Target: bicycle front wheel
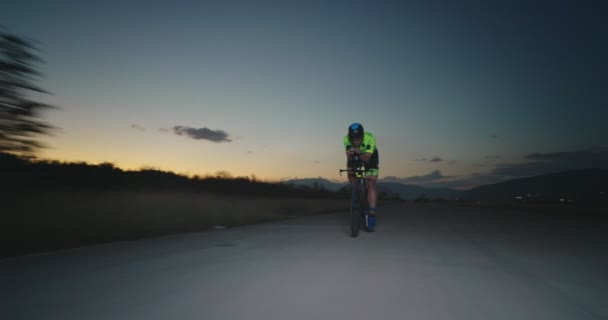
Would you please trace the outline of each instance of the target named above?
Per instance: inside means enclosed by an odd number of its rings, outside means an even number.
[[[358,184],[357,187],[352,190],[351,202],[350,206],[351,224],[351,237],[357,237],[359,233],[361,217],[360,198],[359,189],[360,191],[360,187]]]

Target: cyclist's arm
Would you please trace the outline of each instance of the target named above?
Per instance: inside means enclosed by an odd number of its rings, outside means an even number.
[[[351,147],[351,149],[346,150],[345,154],[346,156],[348,166],[350,167],[352,163],[355,159],[354,157],[354,153]]]
[[[361,152],[360,156],[359,156],[362,161],[367,164],[369,163],[374,153],[374,151],[376,147],[376,141],[374,136],[370,134],[366,134],[365,144],[365,148],[359,151]]]
[[[348,162],[349,160],[349,163],[352,158],[353,154],[353,148],[348,139],[348,136],[345,136],[344,138],[345,154]]]
[[[365,163],[369,163],[369,162],[371,159],[373,154],[371,153],[367,153],[367,152],[359,155],[359,158]]]
[[[362,153],[361,152],[358,148],[351,147],[346,150],[346,154],[347,158],[350,158],[354,156],[354,155],[358,155]]]
[[[364,153],[359,149],[361,148],[355,148],[353,147],[349,149],[346,152],[347,159],[349,164],[352,162],[355,163],[359,161],[361,161],[364,163],[368,163],[371,158],[372,154]]]
[[[372,154],[373,153],[368,153],[360,148],[361,147],[356,147],[356,148],[351,145],[346,136],[344,139],[344,143],[346,150],[346,155],[347,161],[356,161],[360,160],[364,162],[364,163],[368,163],[371,158]]]
[[[364,151],[359,148],[356,148],[352,147],[346,151],[347,157],[347,159],[351,159],[354,155],[357,155],[359,159],[365,163],[368,163],[371,159],[373,153],[368,150]]]

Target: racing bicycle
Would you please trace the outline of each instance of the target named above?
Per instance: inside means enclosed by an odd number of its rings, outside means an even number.
[[[339,169],[340,175],[344,172],[348,172],[350,174],[354,173],[357,180],[355,187],[352,189],[350,209],[350,218],[351,222],[350,229],[352,237],[358,237],[359,232],[362,221],[365,226],[367,225],[367,215],[369,211],[368,196],[366,177],[368,170],[364,166],[358,155],[354,155],[351,162],[352,166],[348,169]]]

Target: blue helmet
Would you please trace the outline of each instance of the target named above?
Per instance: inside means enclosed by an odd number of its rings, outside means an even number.
[[[362,125],[358,123],[354,123],[350,125],[348,129],[348,135],[350,139],[357,138],[362,138],[364,134],[364,130]]]

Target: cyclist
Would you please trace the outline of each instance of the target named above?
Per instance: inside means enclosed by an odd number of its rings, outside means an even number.
[[[379,159],[378,150],[376,146],[376,138],[369,132],[365,132],[363,126],[358,123],[353,123],[348,128],[348,133],[344,138],[344,142],[347,158],[347,168],[352,170],[355,166],[354,159],[357,155],[368,171],[367,177],[369,212],[367,216],[366,226],[365,230],[369,232],[373,232],[376,224],[376,213],[377,193],[376,184],[379,172]],[[349,172],[348,176],[350,184],[355,188],[357,181],[354,173]]]

